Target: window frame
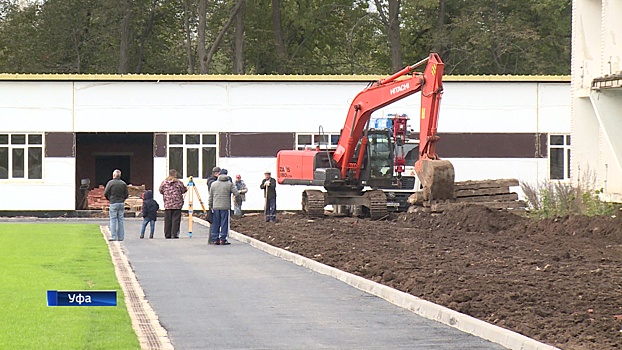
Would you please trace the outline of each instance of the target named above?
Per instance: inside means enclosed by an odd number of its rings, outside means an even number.
[[[548,136],[548,176],[549,180],[554,181],[570,181],[570,175],[571,147],[572,147],[571,140],[571,134],[567,133],[550,133]],[[561,150],[562,154],[561,161],[562,161],[561,168],[563,174],[561,178],[557,177],[553,177],[553,171],[554,167],[552,162],[558,160],[553,158],[552,154],[554,153],[553,150]],[[562,144],[552,144],[552,138],[562,137]],[[559,165],[555,165],[555,169],[561,166]]]
[[[192,175],[194,179],[206,180],[207,178],[202,176],[206,173],[208,178],[211,174],[212,167],[217,165],[218,161],[219,141],[219,137],[218,133],[192,132],[176,132],[174,133],[167,133],[167,169],[170,171],[172,159],[171,151],[175,148],[177,153],[181,150],[182,163],[183,165],[182,169],[175,169],[179,173],[179,178],[188,178],[189,160],[189,155],[192,154],[194,159],[195,155],[197,160],[192,162],[192,167],[198,171],[198,175]],[[214,165],[209,165],[204,165],[204,149],[215,149]],[[179,139],[181,137],[181,143],[177,142],[171,144],[171,138]],[[198,143],[196,143],[195,136],[198,136]],[[180,163],[177,158],[174,163]],[[214,143],[209,142],[213,137]],[[192,143],[187,143],[189,138]],[[206,166],[210,169],[202,169]]]
[[[0,176],[0,181],[26,181],[31,182],[42,181],[44,177],[45,157],[45,132],[0,132],[0,135],[6,137],[6,143],[0,144],[0,148],[6,149],[6,178]],[[16,150],[22,150],[21,159],[21,176],[15,176],[15,168],[16,164],[14,164]],[[38,164],[40,167],[36,173],[36,177],[31,177],[33,170]],[[39,159],[35,161],[34,167],[30,157],[36,154]],[[23,142],[13,142],[21,139],[23,135]],[[0,164],[0,168],[4,168],[3,164]]]
[[[338,142],[340,136],[340,132],[328,132],[320,134],[316,132],[300,132],[295,134],[296,140],[295,150],[315,149],[318,145],[322,151],[328,147],[329,150],[333,150],[337,148]],[[300,136],[305,137],[310,137],[312,143],[300,143]],[[328,143],[322,141],[320,144],[319,140],[322,138],[326,138],[328,141]]]

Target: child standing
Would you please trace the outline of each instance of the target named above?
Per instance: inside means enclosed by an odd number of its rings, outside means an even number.
[[[153,193],[151,190],[147,190],[143,195],[143,199],[142,212],[143,221],[140,236],[143,240],[144,236],[145,229],[148,223],[150,224],[150,239],[152,239],[154,235],[155,226],[155,222],[157,218],[157,213],[159,206],[157,202],[153,198]]]

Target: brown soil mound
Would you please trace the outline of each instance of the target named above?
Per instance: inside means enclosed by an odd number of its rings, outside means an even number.
[[[574,216],[535,222],[510,213],[470,204],[450,207],[441,214],[422,212],[393,215],[386,221],[372,221],[367,219],[327,217],[311,220],[300,214],[279,214],[277,223],[265,223],[261,215],[233,219],[231,227],[236,231],[337,268],[386,285],[563,349],[622,349],[622,218],[594,217]]]

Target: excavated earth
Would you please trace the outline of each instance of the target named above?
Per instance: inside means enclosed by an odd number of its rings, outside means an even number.
[[[424,212],[394,214],[382,221],[343,217],[326,217],[312,220],[298,213],[279,213],[277,223],[266,223],[261,215],[250,215],[232,219],[231,228],[259,240],[444,306],[563,349],[622,349],[622,215],[601,217],[574,216],[536,221],[506,212],[471,204],[454,206],[439,214]]]

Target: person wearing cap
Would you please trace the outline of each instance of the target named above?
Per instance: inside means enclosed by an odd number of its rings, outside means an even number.
[[[216,181],[218,180],[218,177],[220,173],[221,169],[221,168],[217,166],[212,169],[212,174],[207,180],[208,192],[211,188],[211,185]]]
[[[234,196],[233,200],[234,204],[234,216],[243,216],[242,208],[242,204],[245,199],[245,194],[249,191],[245,183],[242,179],[240,174],[237,174],[234,184],[238,190],[239,194],[238,196]]]
[[[210,227],[211,240],[209,243],[216,245],[226,245],[231,244],[227,241],[229,229],[229,219],[231,207],[231,195],[238,196],[239,192],[231,180],[226,169],[221,169],[219,173],[218,180],[212,183],[209,193],[209,199],[208,203],[210,208],[213,212],[212,221]]]
[[[271,178],[271,171],[267,171],[264,173],[265,177],[259,187],[264,191],[265,205],[264,209],[266,222],[276,222],[276,180],[273,178]]]

